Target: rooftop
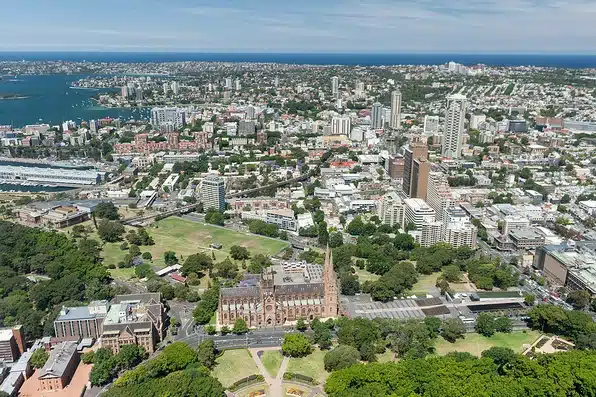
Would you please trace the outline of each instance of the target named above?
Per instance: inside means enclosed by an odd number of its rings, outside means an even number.
[[[39,378],[57,378],[62,376],[74,354],[77,354],[77,342],[71,342],[63,342],[57,345],[50,353],[48,360],[40,371]]]
[[[0,342],[3,342],[8,341],[13,337],[13,333],[12,329],[1,329],[0,332]]]

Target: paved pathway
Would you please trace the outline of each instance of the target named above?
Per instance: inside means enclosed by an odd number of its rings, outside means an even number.
[[[283,375],[286,371],[289,361],[289,357],[284,357],[280,367],[278,371],[277,377],[273,378],[266,369],[263,364],[261,360],[258,356],[258,351],[264,351],[268,350],[279,351],[279,348],[274,347],[270,348],[249,349],[250,354],[255,362],[261,373],[264,377],[265,381],[269,386],[269,394],[272,396],[283,396],[284,391],[283,388]]]

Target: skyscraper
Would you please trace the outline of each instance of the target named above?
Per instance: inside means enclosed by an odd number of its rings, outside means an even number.
[[[455,202],[446,177],[442,172],[431,172],[429,175],[427,197],[426,202],[436,211],[436,221],[443,221],[446,210],[447,210],[453,207]]]
[[[462,143],[463,135],[467,100],[465,96],[460,94],[455,94],[447,97],[447,107],[445,117],[444,137],[442,147],[442,156],[456,159],[461,156]]]
[[[164,95],[168,96],[169,86],[167,82],[164,82],[162,86],[163,87],[163,91]]]
[[[391,102],[391,116],[390,127],[393,129],[399,129],[401,126],[401,105],[402,95],[399,90],[392,91]]]
[[[428,148],[425,143],[415,142],[405,149],[404,156],[403,190],[405,194],[412,198],[426,198],[426,188],[428,181],[419,181],[418,178],[428,178],[429,167],[426,161],[428,157]],[[415,162],[420,160],[425,161],[425,165],[422,165],[422,171],[420,168],[420,162],[417,166],[416,174],[415,171]],[[418,191],[420,185],[424,191],[424,196],[420,195]]]
[[[179,86],[178,82],[175,81],[171,83],[171,88],[174,95],[178,95],[179,91]]]
[[[225,211],[225,190],[224,179],[218,176],[211,175],[202,180],[201,191],[201,199],[205,210],[213,208],[219,211]]]
[[[383,128],[383,107],[381,103],[377,102],[376,102],[372,105],[371,118],[371,127],[374,129],[379,129]]]
[[[357,82],[355,86],[355,94],[357,98],[362,98],[364,95],[364,83],[362,82]]]
[[[339,97],[339,79],[337,76],[333,76],[331,80],[332,92],[333,97],[335,98]]]

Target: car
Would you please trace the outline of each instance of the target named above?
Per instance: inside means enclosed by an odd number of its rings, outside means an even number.
[[[211,243],[210,246],[210,248],[216,249],[220,250],[219,249],[223,248],[223,245],[219,243]]]

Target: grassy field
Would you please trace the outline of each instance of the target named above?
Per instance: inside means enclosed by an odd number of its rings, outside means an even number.
[[[146,229],[155,241],[155,245],[140,247],[141,252],[151,252],[153,259],[151,263],[157,268],[165,267],[163,256],[166,251],[175,251],[181,264],[189,255],[204,251],[210,255],[214,253],[217,261],[222,261],[228,256],[230,247],[234,245],[239,245],[247,248],[252,255],[259,254],[272,255],[287,247],[287,243],[281,241],[248,234],[214,226],[195,222],[176,217],[171,217],[160,221]],[[103,245],[102,254],[106,265],[117,264],[124,259],[128,251],[120,249],[121,242],[117,243],[107,243]],[[117,269],[117,271],[111,270],[112,276],[117,278],[130,276],[135,272],[125,271],[130,269]],[[209,245],[215,241],[223,245],[223,249],[217,250],[210,249]],[[98,237],[95,231],[88,236],[99,241]],[[93,222],[88,222],[84,225],[94,230]],[[206,277],[201,280],[206,284]],[[64,232],[68,232],[71,228],[67,228]],[[127,227],[127,230],[135,228]]]
[[[377,355],[377,361],[380,363],[384,363],[393,361],[393,352],[389,349],[387,349],[383,354]]]
[[[371,273],[364,269],[359,269],[358,267],[354,267],[354,268],[359,279],[360,283],[362,283],[366,281],[374,281],[378,280],[381,276]]]
[[[418,281],[411,289],[406,295],[412,295],[423,296],[427,294],[427,293],[436,292],[437,288],[435,287],[437,278],[442,274],[439,272],[429,275],[419,275]]]
[[[468,352],[480,357],[481,352],[495,346],[510,348],[517,352],[522,352],[524,344],[532,344],[541,334],[536,331],[527,331],[526,333],[522,332],[516,332],[508,334],[502,333],[498,333],[490,337],[486,337],[475,333],[466,334],[465,339],[458,339],[455,343],[451,343],[441,338],[440,337],[435,346],[437,354],[442,355],[455,351],[462,352]]]
[[[275,378],[277,375],[280,367],[283,360],[283,357],[279,351],[270,350],[266,350],[261,357],[261,360],[264,366],[271,376]]]
[[[217,358],[215,367],[212,372],[212,375],[220,381],[224,387],[229,387],[235,382],[251,375],[261,374],[247,349],[239,349],[237,350],[226,350],[223,355]]]
[[[291,358],[289,361],[287,371],[290,372],[305,375],[322,382],[330,375],[324,370],[324,357],[327,351],[321,351],[320,349],[316,348],[309,356],[301,358]]]

